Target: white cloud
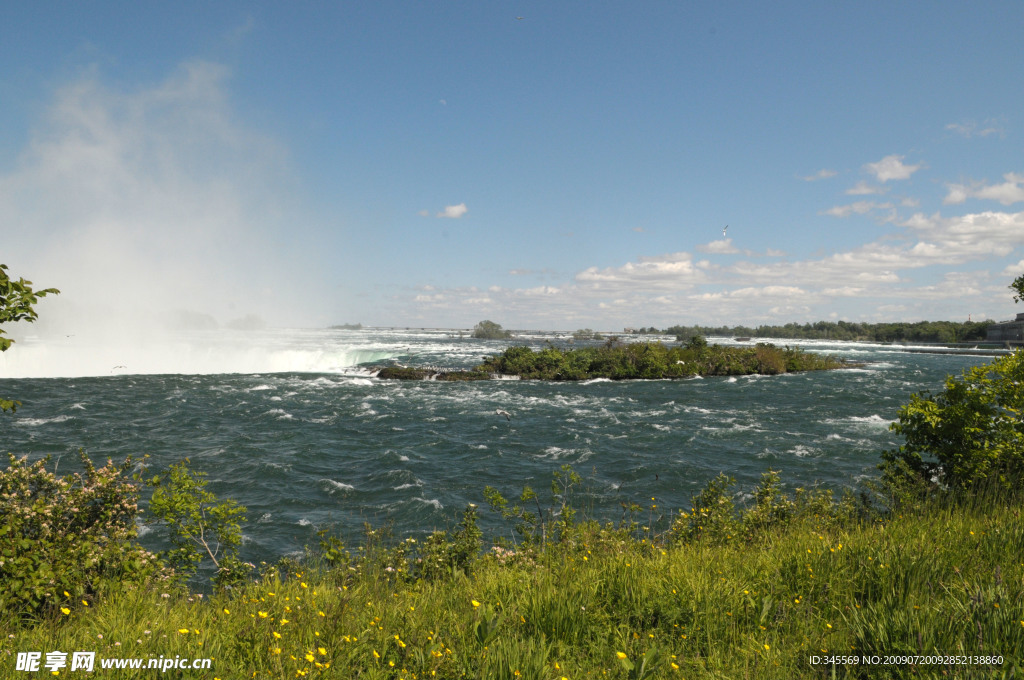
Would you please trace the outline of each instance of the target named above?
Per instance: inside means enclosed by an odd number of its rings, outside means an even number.
[[[888,189],[882,186],[876,186],[870,185],[861,179],[854,187],[847,189],[845,193],[848,195],[872,195],[885,193]]]
[[[465,203],[461,203],[457,205],[446,206],[443,211],[435,215],[439,218],[447,218],[456,219],[460,218],[468,212],[468,209]]]
[[[703,270],[695,265],[690,254],[683,252],[660,256],[639,258],[638,262],[628,262],[623,266],[601,269],[591,267],[575,275],[575,283],[589,286],[603,291],[638,288],[655,289],[689,287],[706,280],[706,275]]]
[[[1005,181],[1001,184],[993,185],[987,185],[983,183],[959,184],[947,184],[948,195],[943,200],[943,204],[959,204],[965,202],[969,198],[993,200],[997,201],[1004,205],[1009,205],[1013,203],[1024,201],[1024,175],[1013,173],[1007,173],[1003,175]]]
[[[1012,264],[1006,267],[1001,273],[1004,276],[1011,276],[1016,277],[1024,273],[1024,259],[1014,264]]]
[[[894,154],[886,157],[875,163],[869,163],[863,166],[865,171],[875,176],[877,181],[884,182],[891,180],[903,180],[907,179],[915,172],[921,168],[924,164],[911,165],[907,165],[903,163],[904,156]]]
[[[712,254],[734,254],[740,252],[737,248],[733,246],[731,237],[725,239],[712,241],[706,244],[698,245],[696,249],[700,252]]]
[[[823,169],[811,175],[798,177],[801,179],[809,182],[816,181],[833,177],[837,175],[836,171],[828,169]]]
[[[859,201],[851,204],[840,206],[836,206],[825,211],[822,214],[843,218],[849,217],[855,214],[866,214],[875,210],[884,209],[890,209],[894,206],[890,203],[878,203],[871,201]]]
[[[1005,129],[1001,122],[994,119],[988,119],[979,125],[976,121],[969,121],[961,123],[951,123],[946,125],[945,129],[956,133],[966,138],[979,137],[986,137],[993,134],[997,134],[1001,136],[1005,136]]]

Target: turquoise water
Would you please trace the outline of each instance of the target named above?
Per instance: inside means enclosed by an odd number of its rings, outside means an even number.
[[[464,383],[380,381],[373,377],[372,365],[391,357],[412,365],[470,366],[508,344],[461,339],[441,331],[274,331],[265,337],[191,336],[178,341],[185,348],[179,374],[148,373],[169,368],[166,355],[151,361],[142,353],[123,367],[102,366],[107,375],[2,379],[0,393],[24,402],[18,413],[0,418],[0,440],[7,451],[33,458],[51,454],[63,471],[75,470],[79,446],[95,461],[146,456],[153,471],[186,457],[210,478],[210,490],[248,506],[244,556],[251,560],[272,559],[316,544],[316,529],[329,527],[348,535],[366,523],[392,523],[398,536],[449,527],[467,502],[482,504],[486,484],[515,496],[525,483],[546,490],[553,471],[568,462],[587,479],[583,501],[598,518],[617,519],[623,502],[649,503],[652,495],[664,511],[683,506],[712,476],[725,471],[747,489],[768,469],[781,470],[788,486],[820,484],[837,490],[872,475],[881,451],[898,443],[887,427],[912,392],[939,389],[945,376],[990,358],[913,354],[878,345],[801,342],[802,347],[864,362],[862,368],[802,374],[660,381],[557,383],[505,380]],[[45,374],[47,365],[72,366],[74,354],[29,338],[6,354],[24,349],[24,362],[2,366],[10,374]],[[242,355],[260,372],[210,373],[219,353]],[[534,334],[526,342],[560,341],[559,337]],[[159,541],[159,534],[147,534],[142,541]],[[188,361],[200,355],[203,366]]]

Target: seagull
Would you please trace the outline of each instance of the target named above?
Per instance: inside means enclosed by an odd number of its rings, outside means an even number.
[[[510,414],[508,411],[501,409],[497,409],[496,412],[497,415],[504,415],[509,422],[510,420]]]
[[[726,225],[723,229],[723,236],[725,236],[729,225]]]

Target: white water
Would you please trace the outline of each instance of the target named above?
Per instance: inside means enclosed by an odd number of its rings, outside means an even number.
[[[358,364],[390,358],[403,353],[403,348],[342,332],[326,330],[264,330],[254,331],[213,330],[170,333],[149,333],[118,337],[78,334],[55,337],[27,336],[19,339],[10,351],[0,354],[0,378],[59,378],[97,376],[156,374],[249,374],[299,372],[320,373],[351,373]]]

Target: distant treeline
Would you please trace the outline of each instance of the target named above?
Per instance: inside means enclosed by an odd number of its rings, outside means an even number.
[[[695,336],[721,336],[804,339],[857,340],[881,342],[938,342],[947,343],[979,341],[986,338],[987,327],[994,322],[990,321],[969,322],[925,321],[913,323],[867,323],[819,321],[814,323],[775,325],[763,325],[755,328],[744,326],[674,326],[661,330],[652,327],[636,329],[638,333],[675,335],[678,340],[684,341]]]

